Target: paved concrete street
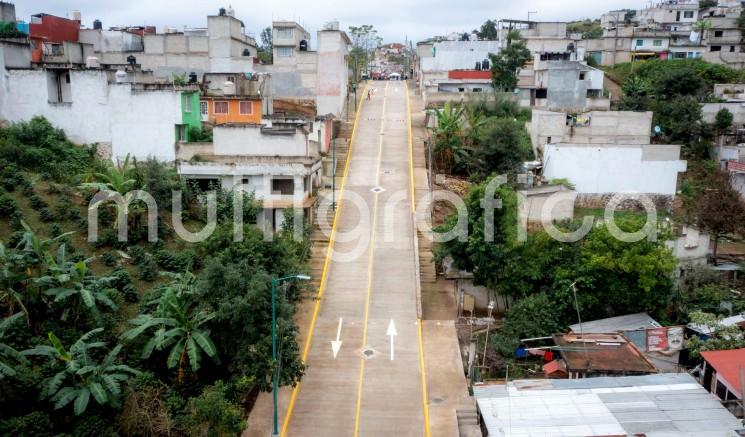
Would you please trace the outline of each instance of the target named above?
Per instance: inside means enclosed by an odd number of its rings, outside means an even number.
[[[337,436],[341,435],[380,436],[425,436],[419,335],[416,306],[416,283],[410,191],[410,171],[406,90],[403,82],[378,82],[370,84],[372,99],[363,103],[355,135],[337,226],[333,257],[328,267],[324,293],[317,316],[306,361],[307,373],[291,398],[292,407],[282,426],[287,436]],[[342,345],[337,358],[333,358],[331,341],[336,339],[340,317]],[[387,333],[392,319],[396,329],[394,359],[390,356],[391,338]]]

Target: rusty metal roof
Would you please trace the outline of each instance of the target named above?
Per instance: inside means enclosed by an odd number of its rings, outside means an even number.
[[[567,370],[571,372],[602,372],[627,374],[632,373],[641,374],[656,373],[657,369],[628,338],[621,334],[603,334],[593,333],[581,335],[574,333],[556,334],[552,336],[556,346],[566,364]]]

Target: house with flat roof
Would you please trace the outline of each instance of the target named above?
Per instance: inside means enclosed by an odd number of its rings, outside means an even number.
[[[637,376],[607,377],[565,380],[516,380],[503,384],[474,385],[473,390],[481,420],[490,437],[565,436],[625,436],[629,435],[655,437],[735,437],[743,427],[741,422],[720,404],[718,399],[698,384],[694,378],[686,373]]]

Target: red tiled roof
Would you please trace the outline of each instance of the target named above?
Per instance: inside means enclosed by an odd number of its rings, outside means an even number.
[[[741,349],[714,351],[707,351],[701,352],[701,355],[708,364],[716,370],[718,379],[727,386],[728,390],[734,394],[739,398],[742,398],[740,391],[741,384],[739,374],[739,368],[742,367],[745,369],[745,348]]]
[[[727,171],[735,173],[745,173],[745,163],[741,163],[736,161],[727,161],[726,165]]]

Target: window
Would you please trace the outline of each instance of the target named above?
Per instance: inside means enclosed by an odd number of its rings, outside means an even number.
[[[580,81],[584,81],[586,78],[586,73],[584,72],[580,72],[579,75],[579,79]]]
[[[229,112],[229,106],[227,101],[215,101],[214,104],[214,113],[217,115],[227,115]]]
[[[294,195],[294,179],[272,179],[272,194],[287,195]]]
[[[662,40],[661,40],[658,39],[653,41],[653,46],[656,47],[661,47],[662,45]]]
[[[292,27],[288,27],[286,28],[276,28],[276,38],[281,39],[289,39],[293,38],[294,33],[294,29]]]
[[[293,47],[278,47],[277,49],[277,53],[278,57],[292,57],[293,55]]]
[[[721,46],[711,46],[710,49],[711,52],[721,52]]]
[[[189,94],[185,94],[184,97],[184,112],[186,113],[190,113],[192,112],[191,103],[191,95]]]
[[[735,51],[735,46],[730,46],[729,52],[730,51],[732,53],[736,52]]]
[[[186,142],[187,140],[188,142],[186,125],[182,124],[177,124],[176,127],[176,133],[177,141],[182,142]]]
[[[252,115],[253,111],[252,101],[240,101],[239,104],[239,114],[242,115]]]
[[[675,52],[673,55],[674,59],[686,59],[687,55],[686,52]]]
[[[465,88],[463,87],[459,87],[458,90],[460,92],[465,92]]]
[[[643,46],[644,45],[644,41],[642,39],[638,39],[637,41],[636,39],[636,46],[639,47]]]
[[[482,92],[482,88],[473,88],[473,92],[478,93]]]
[[[71,79],[69,70],[47,70],[48,100],[49,103],[72,103],[71,88]]]
[[[717,38],[719,38],[723,37],[723,32],[722,30],[718,30],[714,32],[714,36]]]
[[[536,99],[546,99],[547,97],[547,89],[536,89],[535,94]]]
[[[694,18],[694,11],[684,11],[684,18],[688,19],[693,18]]]
[[[209,111],[208,109],[209,105],[207,101],[200,101],[200,113],[202,121],[207,121],[209,115]]]

